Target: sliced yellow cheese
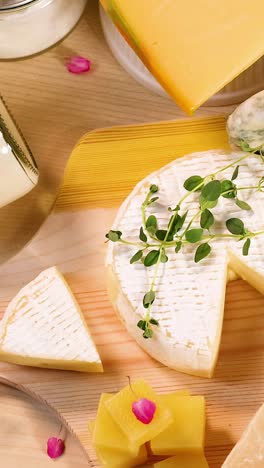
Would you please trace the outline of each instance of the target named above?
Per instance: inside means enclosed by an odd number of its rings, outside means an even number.
[[[204,455],[202,454],[179,454],[178,456],[172,457],[160,462],[154,464],[154,468],[209,468],[209,466]]]
[[[94,446],[101,451],[114,450],[117,452],[124,452],[128,457],[128,454],[135,457],[138,453],[139,448],[139,444],[131,443],[125,434],[120,427],[112,417],[105,404],[114,396],[110,394],[102,394],[100,398],[98,409],[93,432],[93,437],[92,441]]]
[[[103,370],[101,360],[79,307],[68,285],[56,267],[51,267],[40,274],[37,278],[21,289],[8,306],[0,325],[0,360],[17,364],[47,368],[61,369],[88,372],[99,372]]]
[[[263,0],[223,0],[219,1],[205,0],[188,0],[180,3],[174,0],[101,0],[102,4],[128,42],[159,82],[183,109],[190,113],[196,109],[209,98],[262,56],[264,52],[264,31],[263,26],[264,4]]]
[[[154,455],[174,455],[182,451],[195,452],[203,453],[205,430],[205,399],[201,396],[184,396],[172,394],[173,395],[166,395],[165,398],[166,403],[171,410],[173,415],[173,422],[162,432],[150,441],[151,450]]]
[[[141,445],[149,441],[158,434],[167,428],[173,420],[170,408],[162,402],[162,400],[144,380],[137,380],[132,383],[132,386],[129,385],[111,398],[105,403],[108,410],[114,420],[132,444]],[[132,411],[132,403],[142,398],[145,398],[150,400],[156,404],[156,410],[152,421],[148,424],[144,424],[136,418]]]
[[[264,468],[264,406],[263,404],[249,424],[247,428],[243,434],[240,440],[231,452],[222,466],[222,468]]]
[[[135,456],[131,456],[131,454],[124,452],[117,452],[113,450],[109,449],[96,449],[96,453],[99,460],[102,464],[103,467],[108,468],[125,468],[136,467],[140,466],[147,461],[148,456],[147,455],[147,450],[144,445],[139,448],[138,454]]]
[[[136,455],[132,455],[128,448],[128,442],[122,445],[122,450],[112,448],[96,448],[96,451],[98,458],[103,465],[104,466],[110,466],[114,468],[120,467],[127,468],[136,466],[141,465],[147,461],[148,456],[146,447],[144,445],[139,448]],[[95,429],[96,420],[88,421],[88,427],[92,436]],[[110,434],[111,439],[110,427],[106,425],[104,429],[106,431],[108,436]],[[105,398],[109,398],[110,394],[109,394]],[[97,414],[98,419],[99,414]]]

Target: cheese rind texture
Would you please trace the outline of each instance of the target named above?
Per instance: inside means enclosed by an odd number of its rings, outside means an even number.
[[[231,452],[222,466],[222,468],[263,468],[264,464],[264,444],[263,440],[264,428],[264,405],[262,405],[253,418],[239,441]]]
[[[212,376],[218,355],[222,326],[228,266],[245,279],[250,279],[251,284],[261,290],[261,285],[257,278],[264,278],[264,261],[263,236],[253,238],[249,256],[242,257],[242,242],[224,240],[212,242],[212,254],[196,265],[193,257],[197,246],[189,245],[177,254],[173,250],[169,251],[169,262],[160,266],[155,301],[152,307],[152,316],[159,321],[159,327],[155,327],[153,338],[147,340],[142,337],[142,332],[137,326],[137,322],[146,314],[142,301],[144,295],[149,289],[153,276],[154,267],[146,268],[142,263],[130,264],[130,259],[136,250],[126,245],[115,243],[109,243],[107,257],[108,285],[111,301],[130,334],[134,337],[141,347],[157,360],[174,369],[191,374],[209,377]],[[123,238],[139,242],[138,236],[141,223],[141,205],[152,183],[158,185],[160,198],[155,206],[148,209],[148,214],[154,213],[159,221],[159,229],[165,228],[170,216],[168,206],[174,207],[186,192],[183,186],[184,180],[195,174],[206,176],[244,156],[242,152],[226,153],[220,150],[195,153],[176,160],[140,182],[120,208],[112,229],[121,231]],[[226,232],[225,222],[227,218],[238,217],[244,221],[245,227],[253,231],[264,230],[264,214],[263,210],[264,194],[251,191],[250,201],[253,211],[241,211],[231,199],[220,198],[218,206],[212,210],[216,220],[215,227],[221,232]],[[259,157],[253,155],[240,164],[239,183],[244,186],[255,185],[257,179],[262,176],[262,163]],[[198,210],[197,194],[191,194],[183,204],[182,213],[188,210],[187,222]],[[222,178],[231,177],[234,168],[230,168],[226,173],[221,174]],[[248,194],[241,190],[240,198],[246,200]],[[244,267],[243,273],[238,267],[238,260]],[[198,221],[193,227],[200,227]]]
[[[254,0],[250,3],[246,0],[224,0],[220,2],[209,0],[187,0],[183,2],[172,0],[101,0],[102,4],[128,42],[159,82],[183,109],[190,113],[196,109],[210,97],[222,88],[262,56],[264,52],[264,38],[263,21],[264,7],[263,0]]]
[[[77,302],[63,277],[56,267],[51,267],[43,272],[35,279],[23,288],[19,292],[9,304],[0,325],[0,360],[25,365],[88,372],[99,372],[103,370],[101,361]]]

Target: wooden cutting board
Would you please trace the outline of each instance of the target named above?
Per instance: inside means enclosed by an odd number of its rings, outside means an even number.
[[[104,363],[105,373],[101,375],[86,374],[25,368],[0,363],[0,381],[11,383],[43,400],[55,410],[81,441],[87,453],[89,466],[98,467],[87,429],[87,421],[95,416],[100,393],[117,391],[127,383],[127,376],[146,378],[159,393],[168,392],[187,387],[192,393],[206,395],[208,417],[206,437],[206,450],[210,468],[219,468],[255,411],[264,399],[264,298],[246,283],[240,280],[228,285],[221,350],[214,378],[210,380],[188,376],[166,368],[143,352],[125,330],[114,314],[105,290],[104,266],[104,235],[109,229],[118,207],[137,181],[151,172],[172,160],[189,152],[228,146],[225,131],[225,119],[220,117],[125,127],[119,127],[95,131],[84,136],[75,148],[68,165],[63,186],[54,211],[31,244],[19,255],[0,269],[0,311],[2,315],[8,302],[20,287],[46,267],[57,264],[65,274],[83,311]]]
[[[47,405],[33,399],[19,391],[0,384],[0,412],[1,416],[0,433],[0,464],[1,468],[17,468],[19,459],[19,467],[22,468],[32,467],[36,468],[51,468],[51,461],[46,454],[46,446],[48,438],[52,436],[58,436],[62,438],[66,441],[66,449],[64,455],[56,463],[56,468],[87,468],[87,457],[82,447],[76,437],[68,432],[61,424],[55,414],[50,411]]]

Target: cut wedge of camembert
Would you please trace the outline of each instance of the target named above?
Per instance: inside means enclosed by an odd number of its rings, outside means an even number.
[[[229,278],[228,267],[264,294],[264,235],[253,238],[248,257],[242,256],[242,243],[235,240],[226,239],[213,242],[211,255],[199,263],[194,262],[195,245],[187,245],[177,254],[171,249],[169,261],[160,266],[156,290],[156,299],[152,306],[151,313],[153,318],[159,321],[152,339],[144,339],[137,323],[145,316],[146,310],[143,306],[142,300],[145,293],[149,290],[153,275],[154,267],[147,268],[141,263],[130,264],[130,259],[137,249],[117,242],[108,244],[107,263],[109,294],[114,306],[129,332],[148,353],[162,363],[174,369],[196,375],[210,377],[213,373],[218,354],[222,327],[226,285]],[[206,152],[196,153],[178,159],[149,176],[138,184],[120,208],[112,229],[122,231],[122,237],[139,243],[139,229],[142,224],[141,207],[151,184],[156,184],[159,188],[159,199],[154,206],[148,208],[148,214],[155,214],[159,222],[159,229],[165,229],[171,215],[166,208],[176,206],[181,198],[186,192],[182,184],[189,177],[196,174],[204,177],[242,157],[244,153],[240,152],[227,153],[221,150],[214,150]],[[225,223],[228,218],[237,217],[244,221],[245,227],[255,232],[264,229],[264,194],[256,191],[241,191],[238,196],[244,201],[250,195],[251,211],[242,211],[232,200],[221,197],[217,206],[213,210],[215,221],[214,228],[220,232],[227,232]],[[263,174],[263,164],[258,156],[252,155],[240,164],[239,173],[239,184],[253,187]],[[197,211],[197,194],[191,194],[182,205],[182,212],[188,211],[187,222]],[[221,178],[231,178],[233,167],[221,174]],[[191,227],[200,227],[198,222]]]
[[[222,466],[222,468],[264,468],[264,443],[263,439],[264,431],[264,405],[262,405],[253,418],[246,429],[241,438],[231,452]]]
[[[52,267],[40,273],[37,278],[21,289],[8,306],[0,325],[0,360],[12,363],[31,366],[88,372],[99,372],[103,371],[101,360],[92,339],[81,311],[69,287],[57,267]]]

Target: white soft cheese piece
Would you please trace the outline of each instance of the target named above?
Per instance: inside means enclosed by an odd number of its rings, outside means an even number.
[[[141,330],[137,326],[137,322],[144,317],[146,311],[142,303],[143,296],[149,290],[155,267],[146,268],[142,263],[129,264],[129,260],[137,249],[120,243],[108,243],[107,265],[110,296],[114,306],[129,332],[148,353],[162,363],[174,369],[192,374],[208,377],[212,376],[218,355],[222,326],[228,266],[237,274],[247,280],[264,294],[264,238],[260,236],[253,239],[249,257],[242,257],[242,242],[233,241],[212,241],[212,251],[209,257],[195,265],[194,259],[195,245],[186,246],[177,255],[172,248],[169,254],[169,262],[161,265],[158,272],[158,281],[156,289],[156,299],[152,307],[152,316],[159,321],[159,327],[154,327],[154,336],[150,339],[143,339]],[[195,174],[205,176],[241,157],[244,153],[240,152],[226,153],[217,150],[192,154],[176,160],[140,182],[120,208],[112,229],[121,231],[124,239],[139,241],[138,236],[141,223],[141,205],[151,184],[157,184],[159,188],[159,203],[148,210],[148,214],[155,213],[159,221],[159,229],[165,228],[171,214],[166,210],[168,206],[174,207],[186,192],[183,186],[184,180]],[[221,197],[217,206],[213,210],[216,220],[214,228],[226,232],[225,222],[227,218],[238,217],[244,221],[246,227],[253,231],[264,230],[264,193],[250,193],[250,203],[254,209],[250,212],[240,210],[232,200]],[[251,186],[263,175],[263,164],[258,156],[253,155],[240,165],[238,185]],[[189,209],[187,220],[198,210],[197,194],[191,194],[183,204],[182,213]],[[230,177],[233,171],[232,167],[220,177]],[[240,191],[239,198],[245,200],[248,192]],[[200,227],[198,222],[192,227]]]
[[[24,365],[81,371],[86,372],[99,372],[103,370],[100,358],[79,307],[68,285],[56,267],[52,267],[40,273],[37,278],[21,289],[8,306],[0,325],[0,360]]]
[[[5,140],[0,130],[0,208],[8,204],[25,195],[32,190],[37,183],[38,179],[37,172],[36,170],[36,174],[26,169],[22,163],[20,163],[13,153],[11,147]]]
[[[253,418],[246,429],[241,438],[231,452],[222,466],[222,468],[263,468],[264,466],[264,405],[262,405]]]
[[[227,131],[229,135],[230,141],[234,146],[241,147],[241,141],[247,142],[251,149],[260,148],[264,147],[264,91],[261,91],[248,99],[238,106],[235,110],[229,117],[227,123]]]

